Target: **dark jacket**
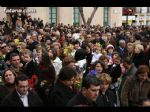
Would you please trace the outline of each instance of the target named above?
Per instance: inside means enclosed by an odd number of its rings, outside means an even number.
[[[20,98],[16,90],[15,89],[12,93],[5,97],[1,104],[1,106],[18,107],[24,107],[23,104],[23,103]],[[43,103],[39,97],[35,92],[29,91],[28,98],[29,107],[42,106],[43,106]]]
[[[116,82],[117,82],[117,77],[118,79],[121,75],[121,69],[120,64],[115,66],[114,65],[114,64],[110,65],[109,64],[107,72],[109,73],[112,78],[112,84]]]
[[[123,50],[119,47],[115,49],[117,50],[116,51],[119,53],[120,57],[124,57],[127,53],[127,49],[125,47]]]
[[[113,92],[109,90],[107,90],[104,95],[101,91],[99,94],[99,97],[97,99],[97,101],[96,101],[99,107],[115,107],[116,103],[115,100],[116,102],[115,97],[115,96]]]
[[[122,78],[120,86],[118,92],[120,97],[120,94],[122,87],[124,83],[128,76],[129,77],[135,77],[135,72],[136,74],[137,69],[134,65],[133,63],[130,68],[127,70],[126,71],[123,75]]]
[[[145,54],[142,52],[138,54],[135,54],[133,58],[133,62],[138,69],[139,65],[145,65],[149,66],[149,59],[148,54]]]
[[[145,80],[141,86],[140,87],[140,82],[138,78],[136,77],[131,77],[133,78],[128,78],[125,82],[122,88],[121,95],[121,106],[139,106],[139,105],[143,99],[150,99],[150,81],[149,77],[146,81]]]
[[[0,85],[0,103],[1,103],[3,99],[15,89],[15,85],[13,84],[9,85],[11,84],[7,84],[3,85]]]
[[[38,42],[34,41],[34,42],[28,45],[27,48],[28,49],[32,51],[34,50],[32,49],[35,49],[37,44],[40,44]]]
[[[48,103],[49,101],[49,106],[66,106],[66,105],[71,98],[77,93],[71,89],[63,84],[60,80],[57,80],[56,84],[55,84],[53,89],[51,93],[49,94]]]
[[[55,78],[55,70],[53,66],[48,67],[46,66],[40,65],[42,64],[37,64],[36,62],[32,60],[32,61],[29,62],[27,66],[25,71],[26,71],[27,76],[31,79],[33,78],[31,77],[35,75],[37,78],[35,80],[37,79],[37,81],[33,81],[33,86],[34,84],[33,89],[34,87],[40,97],[46,105],[47,101],[46,103],[47,98],[47,94],[50,90],[51,91],[52,88],[54,84]],[[42,86],[41,85],[43,81],[47,81],[46,85]]]
[[[77,94],[67,103],[67,107],[81,107],[79,106],[83,107],[81,106],[85,107],[84,106],[92,107],[97,106],[96,102],[89,101],[86,97],[83,96],[81,92]]]

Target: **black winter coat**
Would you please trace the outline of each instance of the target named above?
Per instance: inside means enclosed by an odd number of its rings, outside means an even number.
[[[86,106],[91,107],[95,107],[93,106],[97,107],[97,106],[96,102],[89,101],[87,98],[82,95],[82,93],[80,93],[76,94],[67,104],[67,107],[82,107]]]
[[[56,80],[58,81],[56,82],[53,89],[49,95],[48,100],[48,104],[49,102],[48,106],[60,106],[58,107],[66,106],[66,105],[71,98],[76,94],[76,92],[72,90],[68,87],[63,84],[60,80]]]
[[[17,107],[24,107],[23,104],[23,103],[19,97],[19,96],[16,90],[15,89],[12,93],[5,97],[1,104],[1,106]],[[29,107],[43,106],[43,102],[42,101],[39,97],[35,92],[29,91],[28,98]]]
[[[96,103],[97,103],[99,107],[115,107],[116,103],[115,100],[116,102],[115,97],[115,96],[113,92],[109,90],[108,90],[104,93],[106,94],[102,94],[102,92],[99,93],[99,97],[97,99]]]

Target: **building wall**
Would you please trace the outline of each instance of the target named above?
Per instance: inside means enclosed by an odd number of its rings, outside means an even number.
[[[29,11],[31,12],[27,14],[30,15],[31,15],[32,18],[41,18],[42,19],[44,23],[49,22],[49,8],[47,7],[28,7],[28,11]],[[34,13],[34,11],[33,12],[31,11],[34,10],[37,12]]]
[[[73,7],[58,7],[57,12],[57,23],[72,24],[73,24]],[[31,15],[32,18],[36,18],[41,17],[39,18],[43,19],[44,25],[47,22],[49,22],[49,7],[27,7],[28,13],[29,11],[28,15]],[[117,25],[115,26],[121,26],[122,24],[122,7],[110,7],[109,14],[109,25],[112,26],[115,24]],[[91,23],[91,25],[95,25],[100,24],[102,27],[103,25],[103,11],[104,7],[99,7],[97,10]],[[93,7],[84,7],[83,9],[84,11],[86,22],[87,20],[90,16],[93,10]],[[3,11],[4,7],[0,7],[1,14],[0,19],[3,19],[1,18],[6,17],[6,15],[4,9]],[[83,24],[81,17],[80,19],[80,24]]]
[[[56,22],[60,23],[63,23],[67,25],[68,24],[73,24],[73,7],[58,7],[58,21]]]
[[[110,7],[109,15],[110,13],[109,18],[109,23],[111,27],[114,26],[121,26],[122,24],[122,7]]]

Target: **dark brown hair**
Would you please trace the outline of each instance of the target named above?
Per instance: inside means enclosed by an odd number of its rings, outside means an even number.
[[[138,74],[142,74],[146,72],[149,73],[149,67],[146,65],[140,65],[138,68],[137,72],[136,73],[136,77]]]
[[[4,70],[2,76],[2,80],[5,84],[6,83],[5,78],[5,74],[7,71],[11,71],[15,77],[15,79],[17,75],[16,75],[15,71],[9,68],[8,68]]]

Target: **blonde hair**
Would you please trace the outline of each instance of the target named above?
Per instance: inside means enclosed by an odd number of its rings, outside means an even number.
[[[100,82],[103,83],[111,84],[112,80],[109,74],[105,73],[102,73],[99,77]]]

